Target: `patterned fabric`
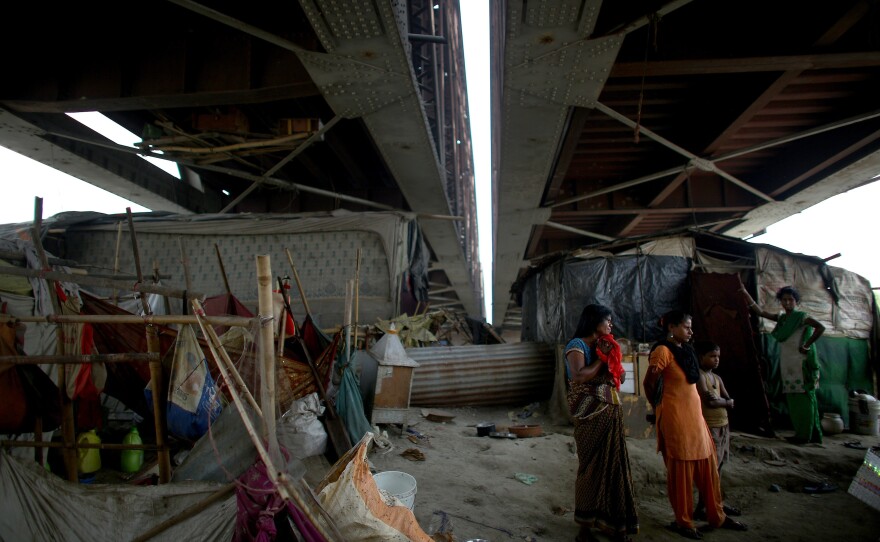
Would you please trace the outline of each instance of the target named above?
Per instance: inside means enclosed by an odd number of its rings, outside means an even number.
[[[322,542],[326,540],[309,520],[292,502],[286,504],[275,488],[267,473],[266,467],[263,461],[259,461],[237,479],[236,495],[237,507],[235,530],[233,536],[234,542],[243,542],[247,541],[268,542],[275,539],[277,534],[275,523],[275,515],[286,510],[305,542]],[[287,456],[287,451],[281,450]]]
[[[567,356],[570,351],[576,351],[582,353],[585,359],[585,366],[589,366],[594,360],[595,352],[585,344],[583,340],[578,338],[570,341],[565,349],[565,361],[566,375],[569,389],[568,396],[568,402],[570,414],[575,417],[585,417],[587,412],[594,410],[597,406],[590,406],[594,402],[599,402],[618,405],[622,403],[612,376],[607,370],[601,372],[591,381],[587,383],[577,383],[570,380],[570,369]]]
[[[568,402],[570,412],[574,418],[574,438],[577,446],[578,466],[575,484],[575,521],[589,527],[596,527],[610,534],[628,533],[637,534],[639,527],[628,453],[626,446],[623,414],[618,393],[611,374],[607,370],[601,372],[590,383],[578,383],[569,381]],[[566,347],[566,373],[570,374],[567,359],[567,353],[573,350],[583,353],[586,365],[593,363],[594,352],[580,339],[573,339]]]

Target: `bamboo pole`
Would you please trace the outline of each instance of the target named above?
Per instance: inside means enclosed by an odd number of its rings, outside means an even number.
[[[317,521],[312,511],[312,507],[308,506],[297,488],[292,484],[287,475],[277,469],[263,443],[263,439],[258,435],[256,429],[243,406],[243,401],[234,386],[230,386],[229,390],[244,425],[261,459],[266,467],[267,474],[282,498],[286,501],[294,501],[303,513],[315,526],[326,540],[332,542],[345,540],[332,522],[331,518],[322,516],[326,524]],[[209,327],[201,318],[202,310],[197,300],[193,300],[194,311],[200,319],[200,325],[204,331]],[[218,349],[223,350],[222,344]]]
[[[123,280],[117,280],[78,274],[66,273],[48,270],[37,270],[5,266],[0,268],[0,275],[7,275],[42,278],[42,279],[69,282],[84,286],[89,286],[107,288],[116,288],[125,291],[153,293],[175,298],[182,298],[187,295],[191,298],[195,297],[204,298],[206,294],[198,292],[189,292],[175,288],[159,285],[145,284],[140,280],[134,283]]]
[[[69,355],[16,356],[0,356],[0,363],[6,363],[16,365],[63,364],[104,363],[139,362],[147,362],[159,360],[158,354],[152,353],[128,353],[124,354]]]
[[[115,251],[114,266],[113,271],[114,279],[119,270],[120,255],[123,223],[121,220],[117,225],[117,234]],[[118,304],[118,290],[113,287],[111,298],[112,302],[114,305]]]
[[[217,502],[226,498],[229,494],[233,492],[237,485],[231,483],[224,486],[201,501],[185,509],[179,513],[153,527],[133,540],[132,542],[144,542],[151,539],[170,528],[201,512]]]
[[[224,380],[229,388],[235,385],[239,386],[241,392],[249,404],[258,415],[262,418],[262,413],[261,409],[253,397],[227,353],[220,342],[218,337],[212,326],[202,324],[209,321],[204,315],[204,310],[201,304],[197,299],[192,300],[193,311],[199,325],[208,342],[209,348]]]
[[[307,315],[311,314],[311,312],[297,271],[292,258],[290,251],[286,248],[285,250],[288,260],[290,266],[296,283]]]
[[[345,360],[346,364],[350,358],[351,346],[350,342],[352,317],[352,296],[354,287],[353,282],[355,281],[351,280],[346,281],[346,293],[344,307],[344,316],[343,320],[345,332],[345,343],[344,348]]]
[[[354,350],[358,350],[358,332],[359,310],[359,284],[360,268],[361,250],[359,247],[356,252],[356,269],[354,287],[354,312],[353,343]]]
[[[158,447],[154,444],[132,444],[110,443],[98,443],[76,442],[73,447],[75,449],[93,449],[116,450],[156,450]],[[41,441],[37,440],[31,441],[20,441],[3,439],[5,440],[0,440],[0,446],[7,447],[58,448],[64,448],[65,446],[63,442]]]
[[[258,290],[258,309],[261,320],[260,333],[260,339],[258,347],[259,356],[261,403],[263,413],[264,435],[268,442],[270,456],[276,464],[280,463],[281,457],[276,431],[275,408],[276,359],[274,347],[274,327],[272,323],[274,312],[271,263],[269,255],[257,255],[256,259]]]
[[[182,302],[182,314],[188,314],[190,306],[188,292],[192,289],[191,277],[189,269],[189,264],[187,254],[184,247],[184,242],[182,237],[178,237],[178,242],[181,255],[181,262],[184,272],[185,284],[186,290],[185,290]]]
[[[232,297],[232,294],[228,279],[219,247],[219,246],[216,242],[214,245],[220,268],[221,274],[224,284],[225,289],[228,296]]]
[[[0,314],[0,323],[13,322],[60,323],[102,323],[159,325],[178,324],[197,324],[198,320],[193,315],[144,315],[146,316],[128,314],[120,315],[72,315],[20,316],[6,315]],[[205,318],[211,325],[220,326],[250,327],[255,319],[251,317],[229,316],[206,316]]]
[[[150,382],[153,400],[153,409],[159,470],[159,483],[170,483],[171,473],[170,453],[166,441],[167,430],[166,421],[166,394],[162,393],[166,388],[161,362],[157,359],[149,363],[151,378]],[[131,238],[138,283],[143,283],[143,276],[135,229],[130,208],[126,208],[126,211]],[[147,323],[146,334],[148,352],[160,354],[160,343],[156,326]],[[152,314],[146,297],[142,294],[141,299],[144,314],[148,316]]]
[[[60,395],[62,439],[64,444],[62,455],[69,482],[78,482],[78,459],[74,448],[76,439],[75,434],[75,422],[72,401],[67,392],[67,375],[64,367],[59,367],[58,374],[58,386]],[[42,198],[35,197],[35,213],[32,234],[33,242],[41,262],[43,272],[51,269],[41,241],[42,217]],[[55,315],[61,315],[61,309],[53,281],[45,280]],[[56,354],[63,355],[64,334],[60,324],[56,329]]]

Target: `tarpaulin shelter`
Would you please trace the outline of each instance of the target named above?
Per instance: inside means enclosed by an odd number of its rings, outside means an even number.
[[[655,342],[660,336],[659,316],[672,309],[682,309],[693,315],[694,339],[712,340],[721,346],[722,360],[718,371],[738,406],[731,414],[731,423],[735,428],[759,432],[787,426],[788,418],[778,376],[778,346],[768,334],[774,323],[752,318],[738,289],[743,282],[766,310],[781,310],[775,299],[775,292],[783,285],[797,286],[802,296],[802,308],[826,326],[825,335],[817,342],[822,378],[817,395],[821,412],[838,412],[848,421],[848,392],[855,389],[874,390],[873,376],[878,366],[876,340],[877,326],[876,305],[869,281],[854,273],[830,265],[820,258],[788,252],[779,248],[694,230],[657,237],[606,243],[539,261],[515,287],[523,309],[522,340],[564,344],[573,334],[582,308],[590,303],[603,303],[614,310],[614,336],[628,339],[634,344]]]

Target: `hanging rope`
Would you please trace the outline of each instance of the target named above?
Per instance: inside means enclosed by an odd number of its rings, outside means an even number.
[[[660,18],[661,18],[656,12],[649,16],[650,23],[647,30],[645,52],[643,62],[643,69],[639,93],[639,98],[637,107],[636,124],[634,128],[634,143],[638,144],[640,140],[640,131],[642,110],[644,99],[645,82],[649,51],[652,45],[656,54],[658,44],[657,41],[657,36]]]

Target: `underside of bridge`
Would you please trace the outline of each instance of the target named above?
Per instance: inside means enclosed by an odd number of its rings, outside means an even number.
[[[483,315],[471,146],[458,1],[448,0],[314,0],[249,2],[169,0],[134,6],[113,2],[44,5],[17,3],[4,7],[6,70],[0,84],[0,144],[151,209],[185,213],[292,213],[346,209],[357,211],[396,209],[416,214],[432,252],[431,305]],[[742,238],[835,194],[869,183],[880,171],[880,7],[876,0],[824,2],[699,0],[603,2],[599,0],[491,0],[493,252],[491,319],[497,325],[518,325],[512,286],[535,259],[601,242],[652,235],[691,226]],[[181,164],[182,182],[151,166],[64,115],[98,110],[142,137],[140,152],[159,152]]]
[[[617,239],[656,235],[679,228],[696,227],[743,238],[834,195],[870,182],[880,171],[880,6],[877,1],[804,2],[743,0],[614,1],[519,1],[493,3],[493,96],[495,201],[494,322],[518,323],[509,286],[535,258]]]

